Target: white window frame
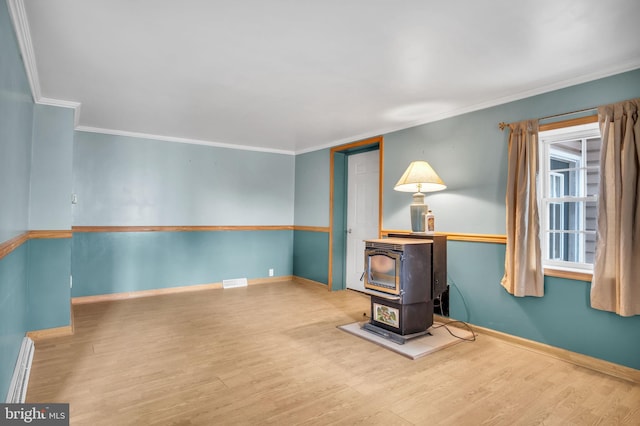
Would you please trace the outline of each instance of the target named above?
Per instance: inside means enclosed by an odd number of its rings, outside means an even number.
[[[543,268],[589,273],[593,271],[593,263],[587,263],[584,257],[585,247],[585,236],[594,232],[585,230],[585,211],[587,202],[597,202],[597,195],[587,196],[586,185],[587,157],[586,140],[600,137],[599,123],[595,122],[539,132],[540,162],[538,193],[538,204],[540,215],[540,236]],[[582,208],[578,213],[577,218],[579,231],[567,231],[580,235],[576,240],[574,249],[579,255],[578,262],[573,262],[557,259],[549,259],[549,249],[553,235],[550,231],[549,205],[556,203],[565,203],[568,202],[582,202]],[[566,195],[559,197],[551,197],[552,182],[550,178],[554,171],[549,170],[550,157],[578,163],[578,185],[580,185],[581,196]],[[574,155],[553,149],[553,145],[559,142],[581,140],[582,144],[581,155]]]
[[[548,249],[544,253],[549,253],[549,257],[552,261],[564,258],[564,249],[563,244],[559,246],[556,253],[555,247],[557,242],[555,237],[559,237],[559,235],[549,233],[547,236],[547,245]],[[555,193],[558,187],[560,190],[561,194],[554,195],[554,197],[564,197],[564,174],[550,172],[548,175],[551,179],[549,179],[549,193]],[[564,217],[564,204],[551,201],[547,205],[557,205],[559,210],[558,214],[560,217]],[[555,210],[553,217],[548,217],[552,215],[550,213],[547,217],[547,222],[555,222]],[[555,189],[554,186],[555,183],[559,184]],[[555,256],[551,255],[552,250]],[[547,209],[545,213],[550,212]]]

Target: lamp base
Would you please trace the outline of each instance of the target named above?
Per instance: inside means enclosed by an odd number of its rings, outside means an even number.
[[[411,221],[411,225],[412,233],[426,233],[425,222],[425,217],[428,211],[428,205],[424,204],[424,194],[419,192],[413,194],[413,201],[410,207]]]

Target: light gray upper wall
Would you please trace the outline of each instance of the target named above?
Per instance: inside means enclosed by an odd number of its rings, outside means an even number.
[[[505,198],[507,174],[507,155],[508,131],[500,131],[497,123],[539,118],[598,106],[640,96],[640,69],[509,103],[385,135],[384,182],[384,229],[410,229],[409,205],[411,201],[411,194],[394,191],[393,186],[412,160],[427,160],[448,186],[444,191],[426,194],[425,201],[433,210],[436,218],[436,231],[463,233],[505,234]]]
[[[73,226],[214,226],[292,225],[294,216],[294,156],[288,155],[231,149],[75,131],[73,170],[73,192],[77,194],[77,204],[73,205]]]
[[[330,178],[329,174],[330,162],[330,149],[324,149],[295,156],[295,219],[294,224],[298,226],[329,226],[329,194]]]
[[[35,105],[33,122],[32,160],[30,194],[29,223],[29,229],[40,230],[66,230],[71,229],[71,203],[74,112],[72,109],[41,105]]]
[[[413,194],[392,190],[395,184],[411,161],[421,160],[428,161],[448,187],[444,191],[426,193],[425,202],[434,211],[436,231],[467,233],[503,234],[505,215],[504,205],[507,175],[506,144],[505,134],[499,131],[494,117],[483,111],[424,125],[385,135],[383,206],[383,229],[406,230],[411,229],[409,209]]]
[[[8,240],[26,231],[28,227],[29,182],[32,130],[33,104],[30,89],[7,8],[3,1],[0,11],[0,242]]]
[[[393,187],[411,161],[422,159],[428,161],[448,186],[444,191],[426,194],[426,203],[434,210],[437,231],[462,233],[505,234],[505,193],[507,174],[507,150],[508,132],[499,131],[498,123],[532,119],[594,107],[640,96],[640,69],[629,72],[482,110],[384,135],[383,230],[410,230],[409,206],[412,199],[411,194],[394,191]],[[329,149],[325,149],[296,156],[296,225],[323,226],[328,225],[329,199]]]

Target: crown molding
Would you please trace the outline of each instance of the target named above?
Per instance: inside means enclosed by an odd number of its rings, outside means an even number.
[[[113,135],[191,144],[202,145],[224,148],[292,155],[296,152],[286,150],[261,148],[185,138],[158,135],[126,131],[115,129],[106,129],[80,125],[79,120],[81,107],[81,103],[77,102],[43,97],[41,91],[35,55],[30,33],[30,28],[27,17],[24,0],[6,0],[15,31],[24,65],[30,86],[33,100],[36,104],[53,106],[74,109],[74,130],[80,131],[109,134]]]
[[[35,55],[31,38],[29,25],[23,0],[7,0],[8,9],[12,20],[28,80],[30,85],[33,99],[37,102],[41,95]]]
[[[24,3],[24,0],[7,0],[7,4],[15,32],[23,62],[31,90],[31,92],[34,103],[38,104],[74,109],[74,127],[78,126],[79,122],[80,108],[81,104],[77,102],[42,97],[36,60],[31,37],[29,24]]]
[[[143,139],[149,139],[161,141],[190,144],[201,145],[238,150],[242,150],[262,152],[290,155],[296,155],[293,151],[274,149],[232,144],[186,138],[151,134],[119,130],[115,129],[98,128],[89,126],[78,125],[75,129],[77,131],[106,134]]]
[[[81,106],[81,102],[68,101],[50,98],[41,97],[35,101],[38,104],[65,108],[69,108],[74,110],[74,129],[79,126],[79,121]]]
[[[415,127],[477,111],[499,106],[539,95],[589,82],[635,70],[640,68],[640,59],[635,58],[625,62],[616,64],[606,69],[593,73],[586,73],[574,78],[569,79],[502,97],[475,104],[427,115],[419,119],[395,125],[378,128],[374,131],[336,140],[295,151],[296,155],[312,152],[379,135],[383,135]]]
[[[615,64],[608,68],[594,73],[587,72],[575,78],[568,79],[511,95],[492,99],[487,101],[424,116],[419,119],[405,122],[400,124],[382,127],[370,132],[363,133],[297,150],[268,149],[256,147],[184,138],[133,132],[114,129],[105,129],[79,125],[81,102],[76,102],[42,97],[36,62],[25,5],[25,0],[6,0],[15,31],[28,80],[30,85],[33,99],[36,104],[48,105],[74,109],[74,124],[76,130],[83,131],[183,143],[204,145],[224,148],[266,152],[290,155],[295,155],[307,153],[337,146],[346,143],[403,130],[414,127],[493,107],[580,84],[622,73],[640,68],[640,59],[635,58],[626,62]]]

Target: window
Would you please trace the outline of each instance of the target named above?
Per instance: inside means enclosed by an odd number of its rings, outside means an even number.
[[[594,257],[597,220],[597,199],[600,179],[599,172],[599,165],[601,141],[597,122],[575,125],[566,122],[565,126],[553,124],[554,129],[546,130],[543,125],[539,134],[540,146],[540,178],[538,195],[540,212],[542,261],[545,268],[573,270],[584,272],[592,272]]]

